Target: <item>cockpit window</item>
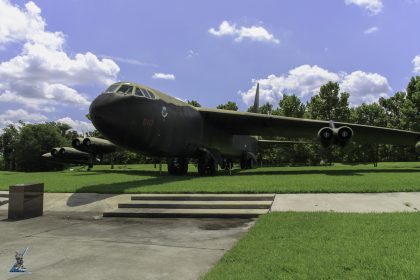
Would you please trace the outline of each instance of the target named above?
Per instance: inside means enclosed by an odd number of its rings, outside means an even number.
[[[136,88],[135,91],[135,95],[137,96],[144,97],[144,95],[141,89],[140,88]]]
[[[150,98],[149,92],[145,89],[141,89],[145,97]]]
[[[151,99],[155,99],[156,97],[155,96],[151,91],[147,91],[149,94]]]
[[[126,94],[132,94],[133,88],[133,86],[127,85],[122,85],[118,90],[117,92],[119,93]]]
[[[110,86],[103,92],[108,93],[112,93],[116,92],[117,88],[121,85],[119,84],[114,84]]]

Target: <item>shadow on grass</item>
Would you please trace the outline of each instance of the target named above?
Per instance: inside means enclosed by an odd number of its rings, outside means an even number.
[[[270,170],[266,171],[250,170],[244,172],[238,169],[232,171],[232,175],[241,176],[269,175],[318,175],[320,174],[334,176],[362,176],[368,173],[420,173],[420,170],[410,169],[380,169],[376,168],[374,169],[366,169],[356,170],[350,169],[330,170],[326,169],[306,170]]]
[[[124,194],[128,189],[135,188],[139,188],[149,186],[159,185],[171,182],[185,181],[190,180],[198,176],[166,176],[164,175],[160,176],[158,171],[158,176],[150,178],[123,182],[119,182],[107,184],[101,184],[79,187],[68,199],[66,204],[70,207],[74,207],[88,204],[108,198],[120,194]],[[81,193],[88,193],[93,195],[81,195]],[[105,194],[103,195],[95,195],[96,193]]]
[[[113,169],[115,170],[95,170],[87,171],[83,173],[78,172],[70,175],[75,176],[95,175],[102,174],[120,174],[136,176],[160,177],[167,176],[167,172],[162,172],[162,176],[158,170],[157,171],[149,170],[139,170],[123,169],[119,170]]]
[[[117,170],[100,170],[84,174],[74,174],[74,176],[80,176],[96,174],[121,174],[137,176],[146,176],[150,178],[105,184],[100,184],[85,186],[78,188],[72,196],[67,200],[67,206],[72,207],[88,204],[114,196],[118,194],[129,193],[128,189],[163,185],[164,184],[174,182],[188,181],[200,177],[197,173],[191,173],[186,176],[171,176],[164,172],[161,176],[159,171],[129,170]],[[392,169],[382,169],[378,168],[366,169],[339,169],[341,170],[319,168],[310,170],[273,170],[259,171],[259,169],[243,171],[239,169],[232,170],[232,176],[238,176],[243,177],[261,175],[271,176],[292,175],[318,175],[320,174],[332,176],[364,176],[365,174],[380,173],[393,173],[397,174],[420,173],[420,171],[412,168]],[[99,193],[108,195],[100,195],[84,196],[79,193],[90,193],[92,194]],[[224,170],[218,172],[218,176],[229,176]]]

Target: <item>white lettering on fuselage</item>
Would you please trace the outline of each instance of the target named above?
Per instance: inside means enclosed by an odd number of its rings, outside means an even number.
[[[167,110],[165,106],[163,106],[162,109],[161,113],[163,118],[165,119],[166,118],[168,114]]]

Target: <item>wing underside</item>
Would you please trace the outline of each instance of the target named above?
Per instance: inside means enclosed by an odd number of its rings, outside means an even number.
[[[207,124],[235,135],[276,136],[294,138],[303,138],[315,140],[318,132],[321,128],[330,126],[331,122],[327,121],[293,118],[288,117],[231,111],[214,109],[198,108],[198,110]],[[393,144],[396,145],[415,145],[420,139],[420,133],[395,129],[386,128],[339,122],[334,122],[334,127],[349,126],[353,131],[354,135],[352,140],[361,143]]]

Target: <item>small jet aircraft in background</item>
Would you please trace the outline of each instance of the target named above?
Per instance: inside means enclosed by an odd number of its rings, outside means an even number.
[[[136,83],[126,82],[119,82],[111,85],[92,102],[89,109],[89,115],[93,124],[100,133],[113,143],[129,150],[141,152],[148,155],[159,158],[163,157],[168,158],[168,170],[170,174],[186,174],[188,170],[188,160],[192,158],[198,159],[198,172],[202,175],[215,175],[219,164],[222,168],[227,166],[231,167],[234,159],[239,159],[242,169],[253,168],[257,162],[256,154],[259,144],[281,143],[277,141],[261,140],[260,136],[278,136],[296,138],[305,138],[317,141],[324,147],[328,147],[332,145],[346,146],[350,140],[363,143],[411,145],[416,147],[416,151],[420,152],[420,133],[386,128],[338,122],[295,118],[262,114],[258,114],[259,102],[259,86],[257,86],[253,113],[238,112],[218,109],[197,108],[154,89]],[[73,145],[77,149],[84,152],[90,152],[79,149]]]
[[[87,164],[89,171],[93,166],[94,162],[99,162],[98,156],[106,154],[115,152],[117,147],[114,144],[107,140],[93,137],[87,137],[85,138],[76,138],[72,140],[72,147],[60,147],[54,148],[48,153],[43,154],[42,157],[45,159],[57,162],[73,164]]]

